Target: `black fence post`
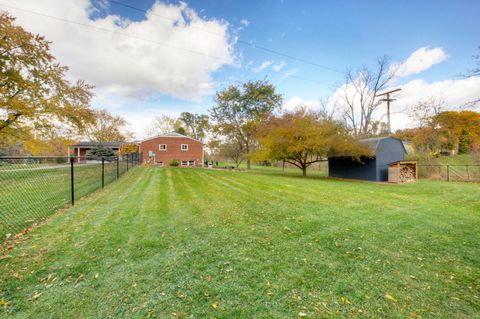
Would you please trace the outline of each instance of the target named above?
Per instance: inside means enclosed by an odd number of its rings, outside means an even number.
[[[450,172],[449,165],[447,165],[447,181],[450,181],[450,173],[449,175]]]
[[[104,188],[104,159],[102,156],[102,188]]]
[[[129,165],[128,158],[128,154],[126,154],[126,165],[127,163],[126,168],[127,173],[128,171]]]
[[[116,158],[116,162],[117,168],[116,166],[117,172],[117,180],[119,177],[119,156],[117,156]]]
[[[71,157],[70,160],[70,171],[71,189],[71,205],[74,206],[74,170],[74,161],[75,161],[74,157]]]

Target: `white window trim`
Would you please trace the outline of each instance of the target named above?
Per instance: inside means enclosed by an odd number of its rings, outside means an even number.
[[[167,144],[159,144],[159,151],[167,151]],[[162,147],[160,146],[165,145],[165,149],[160,148]]]
[[[181,151],[188,151],[188,144],[181,144]],[[186,148],[185,149],[182,147],[186,146]]]
[[[181,166],[189,166],[189,162],[187,159],[186,161],[184,160],[181,161]],[[185,162],[186,164],[187,165],[184,164]]]

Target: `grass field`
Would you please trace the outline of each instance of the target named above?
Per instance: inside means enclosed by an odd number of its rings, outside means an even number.
[[[480,189],[478,184],[421,181],[416,184],[396,185],[341,181],[318,178],[302,178],[262,172],[250,173],[195,169],[171,169],[138,167],[116,182],[80,201],[76,207],[68,210],[28,235],[25,241],[0,255],[0,317],[20,318],[285,318],[480,318]]]

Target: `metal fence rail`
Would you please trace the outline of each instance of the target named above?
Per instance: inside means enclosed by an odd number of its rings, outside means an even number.
[[[130,169],[140,163],[140,156],[136,152],[119,157],[92,158],[74,157],[0,157],[0,242],[30,226],[45,219],[60,208],[75,204],[76,200],[116,180]]]
[[[449,181],[478,182],[480,182],[480,165],[476,164],[465,165],[435,164],[419,164],[418,166],[420,178],[435,179]]]

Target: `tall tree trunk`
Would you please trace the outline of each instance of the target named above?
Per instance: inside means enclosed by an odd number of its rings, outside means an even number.
[[[302,173],[303,177],[306,177],[307,173],[307,167],[302,167]]]

